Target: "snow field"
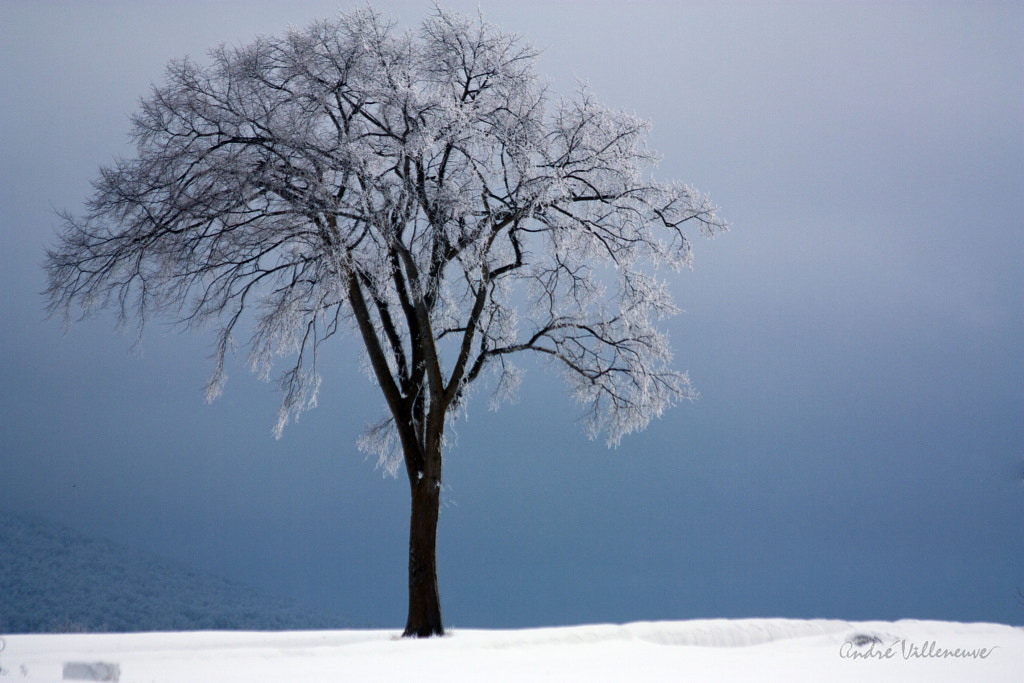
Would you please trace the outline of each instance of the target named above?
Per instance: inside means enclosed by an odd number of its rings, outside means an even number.
[[[848,622],[835,620],[723,619],[505,630],[454,630],[444,638],[415,641],[398,638],[399,631],[379,630],[8,635],[0,660],[0,681],[61,681],[66,662],[106,662],[119,665],[121,683],[150,682],[168,683],[392,681],[444,682],[469,681],[797,681],[1019,681],[1024,670],[1024,628],[995,624],[965,624],[932,621]]]

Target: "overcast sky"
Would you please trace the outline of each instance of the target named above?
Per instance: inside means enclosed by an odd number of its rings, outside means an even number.
[[[712,195],[734,230],[710,242],[694,236],[694,269],[672,277],[672,291],[684,313],[666,324],[677,359],[702,394],[611,450],[586,438],[563,386],[540,366],[530,366],[518,403],[491,414],[482,395],[456,427],[457,443],[445,456],[445,501],[439,528],[439,579],[446,624],[458,627],[501,627],[697,617],[914,618],[1024,622],[1024,370],[1024,10],[1019,3],[482,2],[484,19],[520,34],[543,50],[538,66],[556,91],[571,93],[579,77],[603,103],[653,120],[652,146],[664,155],[658,177],[686,182]],[[53,242],[58,210],[80,211],[98,167],[130,153],[127,119],[169,59],[286,30],[350,6],[333,2],[4,2],[0,16],[0,508],[33,513],[336,612],[359,625],[397,627],[405,620],[408,483],[386,477],[354,447],[357,435],[383,411],[383,401],[357,368],[354,337],[337,340],[328,354],[319,407],[272,439],[279,396],[235,361],[223,398],[203,404],[213,339],[149,327],[139,355],[107,315],[73,325],[66,334],[43,314],[43,250]],[[376,5],[411,28],[431,10],[428,2],[381,2]],[[445,5],[474,14],[477,0]]]

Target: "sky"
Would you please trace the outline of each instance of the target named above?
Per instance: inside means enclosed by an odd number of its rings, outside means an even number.
[[[700,393],[613,449],[587,438],[566,388],[541,365],[528,365],[519,401],[492,413],[477,395],[445,456],[445,494],[439,529],[439,582],[446,625],[500,628],[656,619],[768,617],[870,619],[915,618],[1024,624],[1024,354],[1024,9],[1018,3],[473,2],[446,3],[518,34],[542,50],[536,67],[556,92],[571,94],[581,79],[602,103],[652,120],[651,146],[663,155],[656,176],[686,182],[711,195],[733,230],[710,241],[694,235],[694,267],[670,278],[682,314],[663,324],[677,359]],[[43,258],[59,227],[58,210],[81,211],[99,167],[130,153],[128,117],[173,57],[204,57],[217,44],[240,45],[358,5],[333,2],[0,2],[0,426],[0,508],[37,515],[340,614],[354,625],[392,627],[405,622],[408,483],[385,476],[355,448],[357,437],[385,406],[358,368],[357,337],[338,338],[326,353],[319,405],[275,440],[271,433],[281,397],[235,359],[223,397],[207,406],[201,393],[212,368],[213,338],[150,324],[138,349],[108,314],[63,327],[45,316]],[[375,5],[411,28],[432,10],[430,3],[394,1]]]

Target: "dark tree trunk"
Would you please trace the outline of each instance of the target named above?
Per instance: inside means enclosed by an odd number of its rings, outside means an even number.
[[[408,582],[409,590],[408,617],[404,637],[427,637],[444,634],[441,615],[436,566],[436,537],[439,508],[440,489],[439,482],[423,477],[411,483],[412,498],[410,528]]]

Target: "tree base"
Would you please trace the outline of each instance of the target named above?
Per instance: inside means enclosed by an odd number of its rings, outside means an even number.
[[[429,626],[421,628],[411,629],[408,625],[402,635],[403,638],[425,638],[446,635],[441,623],[434,626]]]

